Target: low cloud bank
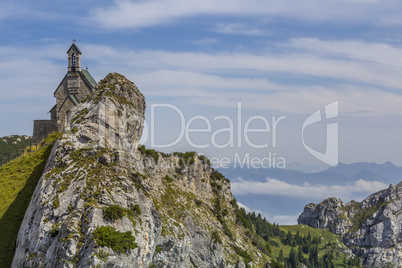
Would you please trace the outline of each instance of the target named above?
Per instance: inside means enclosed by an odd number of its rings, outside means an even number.
[[[271,178],[266,178],[266,182],[258,182],[241,180],[238,182],[232,182],[231,185],[232,191],[234,195],[245,195],[252,194],[269,195],[286,196],[294,198],[310,198],[312,197],[322,199],[335,196],[344,200],[345,201],[352,199],[359,199],[355,196],[361,196],[362,193],[370,194],[389,187],[385,184],[377,181],[371,181],[359,180],[346,185],[325,185],[315,184],[313,185],[306,182],[302,185],[290,184],[286,182]]]

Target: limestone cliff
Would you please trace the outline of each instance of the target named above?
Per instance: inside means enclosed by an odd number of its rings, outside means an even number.
[[[252,256],[252,267],[263,267],[270,260],[248,240],[243,227],[236,222],[236,202],[230,191],[229,181],[210,167],[208,159],[189,153],[162,154],[142,147],[136,148],[143,127],[145,104],[144,98],[134,84],[119,74],[110,74],[99,83],[97,89],[88,99],[73,110],[64,133],[54,146],[45,169],[32,197],[19,232],[16,251],[12,267],[239,267],[245,267],[244,256]]]
[[[298,223],[308,225],[316,228],[329,229],[334,233],[342,236],[343,243],[350,248],[353,252],[363,259],[363,264],[367,267],[402,267],[402,182],[395,186],[391,184],[389,188],[373,194],[369,196],[361,202],[352,201],[346,204],[339,199],[335,198],[330,198],[318,204],[309,204],[305,206],[303,213],[299,216]]]

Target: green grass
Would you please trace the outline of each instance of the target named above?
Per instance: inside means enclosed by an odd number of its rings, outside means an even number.
[[[0,140],[0,158],[6,157],[10,154],[12,154],[12,156],[16,155],[17,151],[18,148],[20,150],[25,148],[32,143],[32,138],[27,136],[11,135],[12,136],[1,137]],[[17,144],[12,144],[15,142]],[[20,141],[17,140],[19,139]]]
[[[290,231],[292,234],[296,234],[298,230],[300,235],[308,235],[309,232],[312,237],[318,236],[322,237],[322,243],[326,243],[331,242],[340,241],[338,236],[329,231],[330,230],[318,229],[314,228],[303,225],[283,225],[279,227],[286,232]]]
[[[312,237],[321,237],[319,248],[319,257],[321,258],[325,253],[331,249],[335,249],[335,259],[334,263],[336,267],[344,267],[343,262],[344,256],[345,254],[340,252],[338,245],[339,244],[342,248],[347,249],[347,247],[341,242],[339,237],[328,230],[314,228],[303,225],[283,225],[279,228],[286,232],[290,231],[294,236],[298,231],[301,236],[307,236],[309,232]],[[272,239],[272,240],[278,243],[280,247],[271,246],[272,256],[278,257],[281,249],[283,250],[283,256],[288,256],[291,249],[291,247],[282,243],[278,236]],[[333,243],[337,244],[330,247],[326,246],[329,243]]]
[[[52,145],[48,145],[32,153],[20,157],[1,167],[0,168],[0,256],[0,267],[10,267],[14,253],[15,248],[15,244],[20,226],[34,190],[42,173],[52,148]],[[47,142],[54,142],[60,134],[56,133],[51,135],[47,138]]]

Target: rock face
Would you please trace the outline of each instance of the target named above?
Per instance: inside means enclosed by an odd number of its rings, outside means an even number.
[[[346,206],[342,200],[334,197],[326,199],[319,204],[315,204],[311,203],[305,206],[303,213],[299,216],[298,221],[299,224],[305,224],[314,228],[327,229],[331,230],[334,234],[341,235],[345,234],[351,227],[353,223],[348,219],[354,216],[355,210],[349,209],[351,203]]]
[[[395,186],[391,184],[389,188],[376,193],[369,196],[361,202],[352,201],[347,204],[336,198],[330,198],[325,200],[319,204],[308,204],[304,209],[303,213],[299,216],[298,223],[308,225],[316,228],[329,229],[334,233],[342,236],[343,243],[350,248],[353,252],[363,259],[363,264],[367,267],[402,267],[402,182]]]
[[[253,267],[265,267],[269,259],[247,240],[244,228],[236,223],[235,209],[237,205],[230,191],[230,183],[210,167],[209,160],[194,153],[176,153],[169,155],[146,149],[142,146],[135,150],[143,128],[145,104],[144,98],[132,82],[117,74],[110,74],[99,83],[97,89],[88,99],[73,110],[69,123],[61,137],[55,144],[44,171],[32,197],[19,232],[16,251],[12,267],[204,267],[246,267],[242,257],[235,253],[242,249],[252,255]]]

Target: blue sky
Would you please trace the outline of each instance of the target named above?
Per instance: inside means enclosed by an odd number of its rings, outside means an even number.
[[[120,72],[136,83],[147,99],[148,107],[153,103],[169,103],[178,107],[188,116],[209,114],[209,118],[220,115],[235,116],[237,103],[241,101],[245,115],[261,115],[266,117],[286,115],[288,120],[278,135],[283,138],[283,144],[277,148],[290,162],[297,161],[307,164],[320,164],[300,147],[300,130],[303,120],[311,113],[334,101],[339,100],[339,157],[341,162],[373,161],[381,163],[389,160],[402,165],[399,141],[401,116],[402,54],[400,33],[402,4],[397,1],[354,0],[332,1],[178,1],[42,1],[38,3],[23,1],[4,3],[0,15],[0,67],[2,72],[0,76],[0,135],[32,134],[32,119],[48,118],[46,112],[54,105],[53,92],[66,72],[66,51],[74,37],[83,52],[82,64],[88,67],[97,82],[109,72]],[[186,149],[188,143],[183,142],[174,149]],[[217,152],[212,149],[204,151],[211,156]],[[257,156],[267,152],[255,152]]]
[[[212,130],[219,130],[226,124],[212,119],[218,116],[228,116],[236,123],[238,101],[242,107],[242,123],[252,116],[263,116],[271,122],[272,117],[287,116],[278,127],[278,146],[258,149],[247,146],[238,147],[194,149],[184,138],[173,147],[160,150],[171,151],[195,150],[208,156],[227,157],[232,161],[235,153],[264,157],[270,152],[284,158],[288,163],[296,161],[309,165],[323,164],[307,152],[301,143],[301,127],[309,115],[335,101],[339,101],[339,160],[348,163],[363,161],[382,163],[389,161],[402,166],[402,146],[400,140],[402,133],[402,37],[400,33],[402,25],[402,2],[394,0],[308,0],[300,1],[280,0],[220,0],[186,1],[182,0],[120,1],[73,0],[31,1],[4,1],[0,13],[0,136],[15,134],[32,134],[33,120],[49,118],[48,112],[56,102],[52,94],[67,71],[66,52],[74,37],[82,53],[82,65],[87,67],[97,82],[111,72],[118,72],[135,82],[147,99],[147,121],[150,122],[150,105],[163,103],[173,105],[182,111],[187,121],[194,116],[204,116],[212,122]],[[157,140],[162,143],[175,138],[180,121],[174,112],[160,110],[155,116],[158,130]],[[308,142],[312,147],[325,150],[326,124],[322,123],[306,132]],[[253,133],[255,144],[272,140],[272,133]],[[210,140],[211,135],[203,133],[192,137],[200,143]],[[219,136],[222,145],[226,139],[227,133]],[[261,121],[255,120],[255,128],[261,127]],[[194,126],[205,127],[200,119]]]

